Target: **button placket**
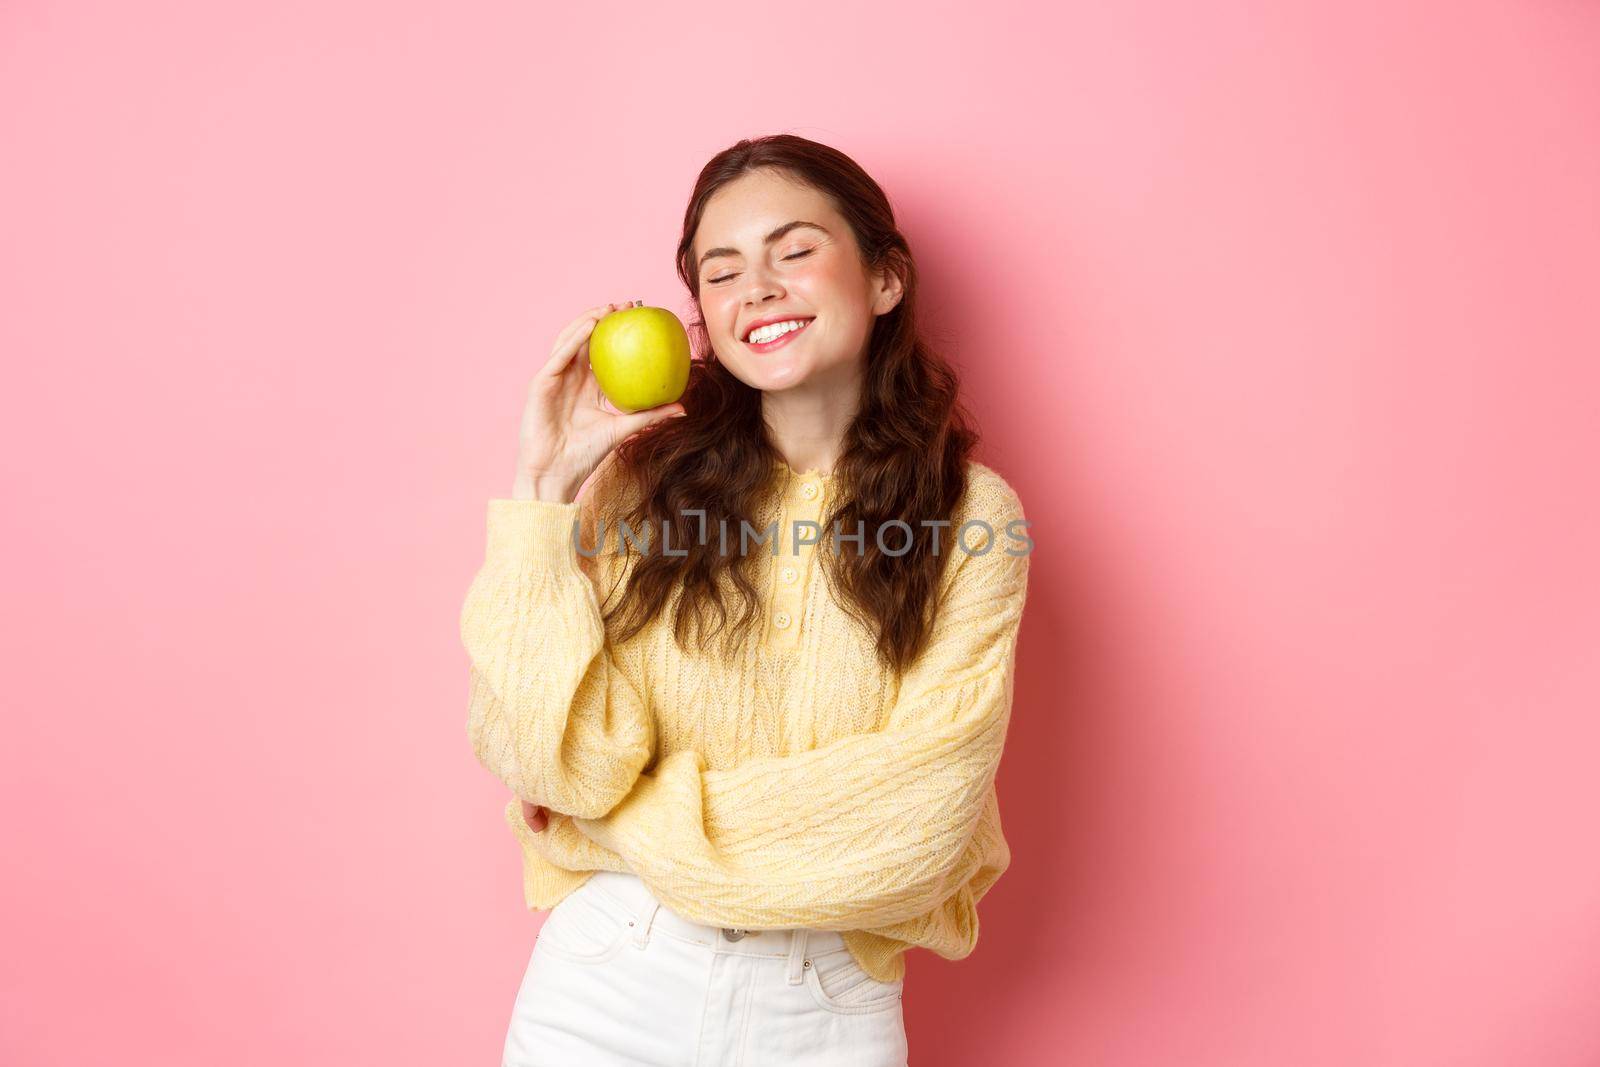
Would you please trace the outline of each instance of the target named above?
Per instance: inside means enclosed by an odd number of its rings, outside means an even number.
[[[818,480],[813,477],[805,477],[789,489],[783,511],[778,557],[774,562],[773,584],[771,598],[773,609],[771,617],[773,643],[783,647],[794,647],[798,642],[804,599],[805,577],[811,554],[815,551],[816,545],[798,546],[796,523],[802,520],[818,521],[823,490]]]

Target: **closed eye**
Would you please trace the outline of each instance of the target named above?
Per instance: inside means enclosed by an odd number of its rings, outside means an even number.
[[[730,280],[738,275],[738,271],[728,274],[719,276],[708,280],[707,284],[718,284]],[[807,249],[782,257],[786,261],[801,258],[810,254],[813,250]]]

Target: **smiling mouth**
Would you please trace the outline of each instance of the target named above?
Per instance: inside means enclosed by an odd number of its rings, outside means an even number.
[[[799,319],[800,326],[788,329],[776,337],[764,342],[746,339],[744,343],[756,351],[767,351],[782,345],[793,337],[806,330],[814,319]]]

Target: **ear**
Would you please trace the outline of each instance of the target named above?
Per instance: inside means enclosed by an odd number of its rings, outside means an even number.
[[[904,294],[903,282],[892,262],[882,270],[874,273],[873,305],[874,315],[884,315],[898,305]]]

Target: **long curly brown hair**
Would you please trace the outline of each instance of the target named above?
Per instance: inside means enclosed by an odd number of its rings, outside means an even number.
[[[832,473],[839,490],[822,526],[826,546],[832,530],[867,530],[862,551],[818,551],[831,591],[845,612],[877,633],[877,656],[898,674],[918,657],[934,624],[942,568],[953,553],[933,550],[927,519],[950,519],[966,489],[968,460],[979,434],[959,400],[957,372],[917,332],[917,267],[883,190],[857,163],[836,149],[796,135],[782,134],[742,140],[717,154],[702,169],[688,204],[677,254],[678,274],[694,298],[695,315],[687,326],[694,354],[683,404],[687,416],[657,422],[616,446],[616,461],[638,495],[627,515],[630,528],[667,532],[674,553],[647,551],[636,559],[619,605],[605,615],[623,641],[654,620],[681,586],[672,629],[680,646],[723,632],[723,652],[731,654],[760,616],[760,594],[752,578],[755,554],[718,551],[715,537],[701,545],[699,531],[751,522],[782,458],[766,433],[760,391],[743,383],[716,359],[699,307],[699,279],[690,251],[706,204],[720,187],[756,168],[776,168],[826,194],[853,231],[867,270],[893,270],[904,287],[899,303],[874,321],[866,355],[860,403]],[[872,531],[896,518],[910,525],[910,550],[893,557],[882,552]],[[731,627],[723,593],[735,590],[744,607]],[[883,538],[897,552],[904,542],[904,527]],[[704,509],[703,521],[685,509]]]

